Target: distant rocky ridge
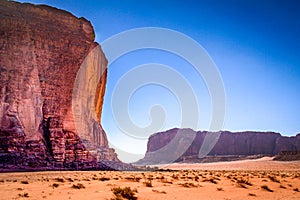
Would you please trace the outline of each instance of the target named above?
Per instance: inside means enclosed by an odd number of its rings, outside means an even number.
[[[4,170],[51,169],[109,169],[113,168],[126,169],[131,167],[120,162],[114,150],[108,147],[106,135],[100,124],[101,114],[106,82],[106,69],[107,61],[99,45],[94,42],[94,30],[90,22],[84,18],[78,18],[68,12],[44,5],[36,5],[0,0],[0,7],[0,169]],[[72,95],[73,87],[78,70],[85,58],[95,47],[100,49],[94,60],[87,65],[97,64],[103,68],[103,74],[99,82],[91,83],[96,85],[95,112],[98,118],[93,124],[92,128],[97,156],[92,155],[83,143],[75,127],[72,109]]]
[[[293,151],[300,150],[300,134],[290,137],[281,136],[281,134],[273,132],[253,132],[255,131],[237,132],[221,131],[221,134],[216,144],[206,157],[199,158],[198,155],[199,151],[204,139],[207,134],[215,134],[204,131],[196,131],[189,129],[180,129],[187,137],[182,137],[179,144],[184,144],[189,135],[196,135],[192,142],[192,143],[182,155],[177,158],[174,162],[204,162],[227,161],[256,158],[267,155],[272,156],[276,155],[284,151]],[[136,162],[137,165],[149,165],[166,163],[166,161],[158,150],[166,146],[176,135],[179,129],[175,128],[167,131],[154,134],[149,137],[146,154],[144,158]],[[173,148],[172,152],[166,152],[166,155],[171,154],[183,147],[178,145],[175,150]]]

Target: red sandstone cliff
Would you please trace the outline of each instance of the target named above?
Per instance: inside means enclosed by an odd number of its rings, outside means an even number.
[[[104,96],[106,80],[106,69],[107,61],[99,45],[94,42],[94,31],[90,22],[83,18],[77,18],[68,12],[47,6],[5,1],[1,0],[0,5],[0,135],[0,168],[53,168],[57,167],[68,168],[82,168],[99,167],[96,156],[103,161],[110,161],[119,162],[113,149],[109,148],[105,133],[100,124],[102,105]],[[92,155],[83,144],[75,127],[72,109],[72,95],[74,82],[78,71],[85,58],[94,48],[98,48],[96,62],[103,70],[103,75],[98,83],[93,83],[98,87],[95,91],[95,113],[98,119],[93,123],[94,146],[98,148],[98,155]],[[87,64],[94,65],[95,61]],[[90,133],[79,133],[82,135]]]
[[[268,155],[272,156],[284,151],[293,151],[300,150],[300,134],[292,137],[286,137],[282,136],[278,133],[272,132],[258,132],[250,131],[233,133],[228,131],[222,131],[217,142],[205,158],[198,158],[199,151],[206,135],[211,134],[206,131],[199,131],[197,132],[190,129],[181,129],[184,133],[184,137],[182,137],[180,143],[172,149],[173,150],[168,152],[158,151],[167,146],[175,137],[179,129],[175,128],[167,131],[154,134],[148,139],[147,150],[145,157],[137,162],[138,165],[144,165],[164,163],[168,160],[168,156],[173,154],[180,149],[184,147],[179,144],[184,144],[187,137],[193,135],[195,136],[190,146],[174,161],[177,162],[205,162],[218,161],[235,160],[254,157],[262,155]]]

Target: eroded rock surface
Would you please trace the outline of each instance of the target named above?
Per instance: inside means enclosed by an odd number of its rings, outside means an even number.
[[[206,157],[199,157],[199,151],[207,134],[215,134],[204,131],[199,131],[197,132],[190,129],[182,129],[186,135],[194,135],[193,141],[186,151],[182,152],[182,155],[177,157],[173,162],[210,162],[221,161],[236,160],[248,158],[256,158],[264,155],[273,156],[285,151],[293,151],[300,150],[300,135],[289,137],[281,136],[281,134],[273,132],[256,132],[252,131],[240,132],[236,132],[222,131],[218,140]],[[168,145],[175,137],[179,129],[175,128],[167,131],[154,134],[148,139],[147,150],[145,157],[137,162],[138,165],[144,165],[165,163],[168,159],[168,155],[171,155],[183,148],[183,146],[178,145],[171,151],[161,152],[160,150]],[[183,137],[181,143],[184,144],[184,141],[189,137]]]
[[[105,69],[108,62],[99,45],[94,42],[94,31],[90,22],[83,18],[77,18],[68,12],[47,6],[5,1],[1,0],[0,5],[0,125],[0,168],[14,168],[18,169],[31,167],[36,168],[74,168],[78,169],[104,167],[97,162],[97,158],[107,163],[120,163],[113,149],[109,148],[105,133],[100,124],[102,107],[105,89],[107,73]],[[92,83],[96,89],[94,93],[94,113],[97,119],[93,124],[92,133],[78,133],[75,126],[72,105],[72,92],[77,73],[86,56],[95,48],[99,48],[96,61],[86,64],[100,66],[102,71],[101,79],[97,82]],[[86,134],[94,135],[93,140],[97,153],[96,157],[90,153],[79,136]]]

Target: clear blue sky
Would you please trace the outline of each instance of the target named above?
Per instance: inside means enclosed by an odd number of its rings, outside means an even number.
[[[96,1],[62,0],[33,0],[27,2],[46,4],[69,11],[78,17],[83,16],[92,22],[96,33],[96,40],[100,43],[111,36],[118,33],[129,29],[143,27],[162,27],[172,29],[183,33],[191,37],[204,47],[217,65],[223,80],[226,93],[226,117],[223,130],[237,131],[244,130],[274,131],[286,135],[294,135],[300,132],[300,2],[296,0],[236,0],[182,1],[170,0],[132,1],[124,0],[120,1],[102,0]],[[116,126],[113,119],[110,106],[112,91],[120,77],[137,65],[154,62],[169,65],[178,71],[189,80],[198,98],[201,112],[199,129],[208,129],[211,109],[209,94],[201,77],[196,76],[185,61],[169,53],[155,50],[145,50],[131,53],[120,58],[110,66],[102,123],[112,143],[122,149],[142,153],[146,151],[146,140],[140,141],[122,135]],[[166,111],[167,120],[161,130],[180,126],[180,115],[178,103],[172,94],[163,88],[155,85],[148,85],[136,91],[129,102],[129,112],[133,120],[137,125],[146,126],[149,122],[148,110],[153,104],[162,104]],[[127,140],[132,142],[126,143]]]

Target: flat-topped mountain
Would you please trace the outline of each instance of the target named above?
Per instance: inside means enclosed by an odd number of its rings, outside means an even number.
[[[221,131],[218,139],[215,145],[207,155],[203,157],[199,157],[199,151],[207,134],[216,134],[205,131],[196,131],[189,129],[179,129],[175,128],[164,132],[155,133],[149,137],[146,154],[144,158],[135,163],[139,165],[148,165],[153,164],[168,163],[169,156],[172,155],[176,152],[180,152],[180,149],[185,148],[187,149],[173,161],[176,162],[204,162],[221,161],[236,160],[248,158],[256,158],[265,155],[271,156],[276,155],[284,151],[295,151],[300,149],[300,134],[290,137],[286,137],[274,132],[256,132],[252,131],[238,132]],[[168,146],[180,131],[183,134],[178,143],[173,147],[168,148]],[[191,144],[187,147],[184,146],[191,137],[192,139]]]

